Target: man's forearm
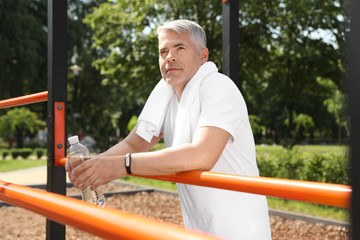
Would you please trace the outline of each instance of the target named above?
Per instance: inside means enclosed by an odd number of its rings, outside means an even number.
[[[132,155],[132,173],[140,175],[164,175],[187,171],[198,170],[208,171],[215,165],[221,154],[226,144],[230,137],[230,134],[220,128],[212,127],[203,127],[198,129],[194,135],[192,143],[184,144],[153,152],[136,153]]]
[[[153,137],[151,143],[149,143],[136,134],[137,124],[135,127],[127,137],[122,141],[112,147],[105,152],[99,155],[102,156],[107,156],[124,155],[127,153],[147,152],[160,140],[162,135],[158,137]]]

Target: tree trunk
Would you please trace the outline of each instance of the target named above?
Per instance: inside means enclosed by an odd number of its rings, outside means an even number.
[[[15,136],[15,140],[18,148],[23,148],[23,137],[21,128],[16,127],[18,128],[16,128]]]

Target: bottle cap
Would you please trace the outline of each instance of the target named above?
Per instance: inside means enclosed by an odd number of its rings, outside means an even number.
[[[78,143],[79,143],[79,140],[77,135],[71,137],[69,137],[68,140],[71,145]]]

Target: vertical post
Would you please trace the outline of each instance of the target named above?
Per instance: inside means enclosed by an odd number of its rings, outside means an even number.
[[[239,88],[239,0],[223,0],[222,9],[223,22],[222,31],[222,57],[223,59],[222,72],[233,80]]]
[[[349,18],[351,19],[350,26],[350,36],[348,46],[349,61],[348,72],[349,80],[348,78],[349,99],[351,123],[351,172],[352,198],[351,211],[352,233],[352,239],[360,239],[360,182],[360,150],[359,146],[360,142],[360,114],[358,105],[360,101],[360,69],[358,65],[360,61],[360,49],[359,45],[360,39],[360,17],[358,13],[360,12],[360,1],[352,0],[348,9],[350,15]]]
[[[60,102],[65,103],[67,97],[67,0],[48,0],[48,148],[47,179],[47,191],[65,195],[66,193],[66,175],[64,167],[59,167],[55,165],[55,128],[54,113],[55,103]],[[47,219],[46,224],[46,239],[50,240],[61,239],[65,239],[65,226]],[[60,144],[56,147],[65,148],[65,145],[61,146]],[[63,136],[65,136],[66,128],[64,128]],[[63,110],[65,113],[65,104],[64,104]]]

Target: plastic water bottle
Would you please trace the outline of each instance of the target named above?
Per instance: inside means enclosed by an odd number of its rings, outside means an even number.
[[[68,160],[70,164],[71,169],[75,168],[83,162],[91,158],[89,150],[83,144],[79,143],[79,140],[77,135],[71,137],[69,137],[68,140],[71,145],[69,149]],[[99,186],[95,191],[90,191],[90,187],[87,187],[81,194],[83,202],[84,201],[92,203],[102,207],[106,206],[105,205],[105,198],[103,193]]]

